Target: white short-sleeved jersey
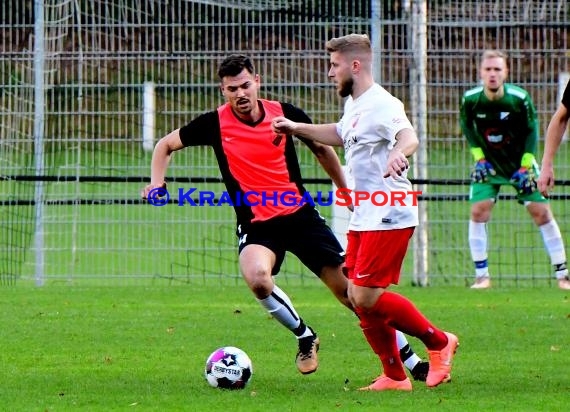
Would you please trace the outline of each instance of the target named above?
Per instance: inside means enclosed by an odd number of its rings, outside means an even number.
[[[355,205],[348,229],[358,231],[401,229],[418,225],[418,215],[417,198],[407,192],[414,190],[407,176],[407,170],[399,178],[383,177],[387,169],[387,160],[390,151],[396,143],[395,137],[398,132],[407,128],[414,129],[405,113],[403,103],[378,84],[375,84],[355,100],[349,96],[345,104],[343,116],[337,124],[337,133],[342,137],[345,152],[347,180],[352,181],[353,199],[356,192],[368,192],[372,198],[365,200],[361,200],[359,205]],[[395,200],[404,196],[403,200]]]

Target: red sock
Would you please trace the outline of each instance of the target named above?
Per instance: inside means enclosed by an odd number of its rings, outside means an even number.
[[[405,380],[407,376],[400,358],[395,333],[395,329],[386,324],[385,320],[376,315],[372,312],[357,310],[360,320],[360,326],[369,344],[373,350],[379,357],[383,367],[384,373],[387,377],[397,381]]]
[[[380,296],[372,310],[385,319],[390,326],[401,331],[406,334],[413,336],[421,340],[429,350],[442,350],[447,344],[447,336],[439,329],[434,326],[415,306],[412,302],[403,296],[389,291],[385,291]]]

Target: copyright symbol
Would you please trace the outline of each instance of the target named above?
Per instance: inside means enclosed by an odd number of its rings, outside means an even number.
[[[154,206],[164,206],[169,203],[170,197],[169,193],[166,188],[158,187],[150,190],[147,197],[148,203]]]

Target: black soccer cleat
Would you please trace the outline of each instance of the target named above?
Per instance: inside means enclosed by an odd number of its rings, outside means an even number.
[[[419,361],[414,367],[411,371],[410,370],[412,376],[415,381],[426,381],[428,372],[429,370],[429,362],[425,361]]]

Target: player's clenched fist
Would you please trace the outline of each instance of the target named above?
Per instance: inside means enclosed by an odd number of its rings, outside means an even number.
[[[401,151],[395,149],[390,152],[387,162],[387,169],[383,176],[385,178],[391,176],[394,178],[401,176],[403,172],[409,168],[409,162],[407,158]]]
[[[282,116],[274,118],[272,122],[272,126],[273,132],[280,134],[295,134],[295,127],[296,123]]]
[[[162,189],[166,190],[167,189],[167,185],[164,181],[161,185],[151,184],[146,185],[140,193],[141,198],[147,200],[148,200],[150,194],[157,189]]]
[[[543,196],[547,197],[549,196],[549,192],[553,189],[555,184],[555,180],[554,171],[552,166],[543,166],[541,170],[539,177],[537,181],[537,185],[538,189]]]

